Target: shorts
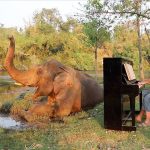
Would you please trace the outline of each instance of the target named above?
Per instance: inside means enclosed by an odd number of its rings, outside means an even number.
[[[150,91],[149,90],[145,90],[147,91],[144,91],[143,96],[142,108],[146,111],[150,112]]]

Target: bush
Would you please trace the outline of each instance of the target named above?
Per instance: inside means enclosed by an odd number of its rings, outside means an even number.
[[[10,102],[6,101],[8,102],[3,103],[0,109],[0,112],[3,113],[7,114],[10,113],[11,108],[13,104],[14,103]]]
[[[22,114],[20,113],[24,110],[27,110],[31,107],[32,103],[31,101],[27,100],[18,100],[14,102],[12,107],[11,108],[10,113],[13,115],[17,115]]]

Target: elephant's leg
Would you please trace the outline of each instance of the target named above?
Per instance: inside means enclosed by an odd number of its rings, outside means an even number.
[[[48,118],[53,117],[53,99],[50,97],[48,97],[48,101],[43,103],[39,103],[32,106],[28,111],[24,111],[22,114],[22,116],[26,121],[31,122],[39,120],[50,119]]]
[[[81,102],[81,89],[79,81],[72,75],[65,74],[61,75],[61,73],[59,77],[58,75],[55,79],[54,84],[54,90],[56,101],[55,100],[56,107],[54,109],[54,116],[59,117],[68,116],[71,112],[75,112],[79,110],[80,110],[80,106],[79,106]]]
[[[74,91],[73,92],[71,88],[71,90],[69,89],[65,89],[61,90],[58,94],[57,96],[56,94],[56,99],[54,107],[54,116],[57,117],[62,117],[67,116],[72,112],[72,108],[74,103],[75,98]]]

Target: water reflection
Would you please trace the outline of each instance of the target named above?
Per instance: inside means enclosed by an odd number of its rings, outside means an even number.
[[[21,93],[24,89],[22,87],[15,85],[15,81],[11,79],[11,77],[6,73],[4,72],[0,74],[0,106],[2,107],[5,103],[10,101],[11,102],[14,96],[15,96],[19,93]],[[12,117],[5,115],[1,113],[0,116],[0,128],[11,129],[20,130],[25,129],[27,125],[26,126],[23,122],[14,120]]]
[[[21,125],[21,122],[18,122],[11,118],[12,117],[6,116],[0,116],[0,127],[5,128],[14,128]]]
[[[24,130],[30,127],[29,126],[29,125],[24,123],[24,122],[14,120],[14,119],[9,116],[0,115],[0,128],[8,129],[17,130]]]

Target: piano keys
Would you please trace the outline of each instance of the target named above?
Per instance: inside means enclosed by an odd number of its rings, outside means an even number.
[[[135,114],[139,112],[141,108],[142,104],[142,86],[140,86],[139,81],[136,80],[136,77],[133,70],[133,62],[129,60],[121,58],[104,58],[103,61],[103,66],[104,72],[103,70],[104,84],[104,127],[107,129],[118,130],[131,131],[135,131],[136,129],[135,118]],[[139,110],[135,110],[135,99],[138,95],[139,97]],[[125,105],[124,107],[125,100],[123,99],[127,99],[128,102],[129,100],[129,110],[125,110]]]

